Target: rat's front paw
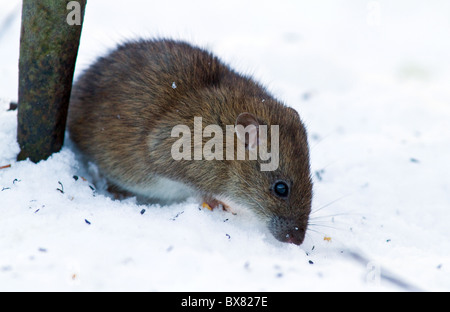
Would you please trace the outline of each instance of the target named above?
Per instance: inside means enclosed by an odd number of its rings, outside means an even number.
[[[217,208],[222,210],[227,211],[235,215],[236,213],[232,211],[232,209],[227,205],[222,202],[215,199],[207,199],[205,198],[203,202],[202,207],[211,211]]]

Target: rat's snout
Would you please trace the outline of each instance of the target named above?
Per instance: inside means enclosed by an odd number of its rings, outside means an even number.
[[[268,225],[269,229],[276,239],[280,241],[288,243],[292,243],[298,245],[302,244],[305,236],[306,229],[306,225],[303,225],[302,222],[298,222],[292,219],[283,217],[275,216],[270,220]]]

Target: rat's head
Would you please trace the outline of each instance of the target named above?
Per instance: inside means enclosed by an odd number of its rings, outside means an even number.
[[[234,192],[242,205],[248,207],[258,214],[267,225],[270,231],[278,240],[299,245],[303,242],[308,223],[309,215],[311,211],[312,193],[312,183],[310,173],[309,151],[306,131],[297,112],[284,106],[280,106],[270,112],[270,115],[263,112],[257,114],[244,113],[240,114],[236,121],[236,127],[238,139],[244,141],[248,153],[257,146],[268,151],[271,157],[268,161],[262,161],[259,153],[258,160],[237,161],[237,174],[233,175],[232,187]],[[255,132],[239,133],[238,124],[245,128],[252,124]],[[268,125],[267,139],[261,136],[261,125]],[[273,162],[268,171],[261,171],[261,163]],[[278,134],[276,127],[272,126],[278,126]],[[267,146],[263,143],[267,142]]]

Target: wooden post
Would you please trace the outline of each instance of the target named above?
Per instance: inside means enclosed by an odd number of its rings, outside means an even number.
[[[23,0],[21,37],[20,43],[19,78],[18,129],[18,140],[21,150],[17,158],[21,160],[29,159],[34,162],[46,159],[53,153],[59,151],[63,145],[67,114],[75,66],[85,9],[87,0],[70,1],[60,0]]]

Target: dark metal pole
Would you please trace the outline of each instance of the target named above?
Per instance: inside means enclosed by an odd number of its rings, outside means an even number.
[[[28,158],[34,162],[46,159],[53,153],[59,151],[63,145],[67,114],[75,67],[85,10],[87,0],[70,1],[58,0],[23,0],[21,37],[20,42],[19,82],[18,125],[18,140],[21,150],[18,156],[18,160],[24,160]]]

